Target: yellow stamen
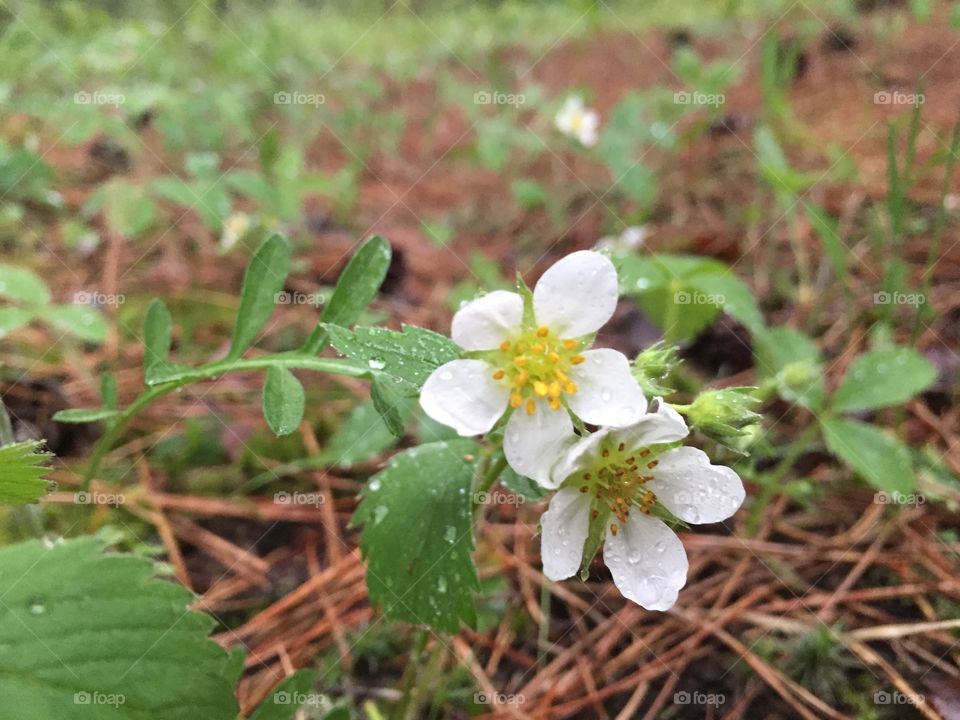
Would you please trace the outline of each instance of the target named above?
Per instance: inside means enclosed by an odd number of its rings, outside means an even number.
[[[500,369],[502,370],[497,370],[493,375],[493,379],[498,380],[500,380],[504,378],[506,374],[504,370]]]
[[[570,358],[571,364],[576,365],[582,364],[585,360],[585,357],[582,355],[575,355]]]
[[[543,345],[539,343],[535,343],[531,349],[533,353],[538,354],[542,354],[545,349]]]
[[[561,401],[557,398],[551,398],[549,401],[549,406],[554,410],[559,410],[561,407]]]
[[[610,527],[610,532],[611,530],[612,535],[616,536],[618,531],[618,526],[614,523],[612,523]]]
[[[503,341],[500,345],[500,350],[504,352],[508,352],[509,351],[511,347],[511,343],[508,341]]]
[[[526,403],[525,409],[527,414],[531,416],[535,415],[536,411],[536,405],[535,401],[531,398],[529,398]]]
[[[547,336],[549,333],[549,328],[545,325],[539,327],[537,331],[537,336],[542,338]]]
[[[536,381],[534,384],[534,391],[537,395],[541,397],[545,397],[548,393],[548,386],[541,381]]]
[[[559,398],[561,394],[562,390],[560,385],[558,382],[554,382],[549,385],[548,393],[551,398]]]
[[[554,373],[555,377],[562,383],[569,382],[569,378],[565,373],[560,370],[555,370]]]
[[[515,357],[513,362],[516,367],[521,368],[528,364],[529,360],[525,355],[520,355]]]
[[[521,395],[517,392],[512,392],[510,398],[510,404],[512,408],[517,408],[521,406],[523,399]]]
[[[565,340],[563,344],[566,349],[571,350],[576,348],[578,344],[575,340]]]
[[[548,358],[550,362],[555,364],[559,362],[560,358],[560,356],[555,352],[551,351],[548,355]]]
[[[518,389],[524,386],[529,378],[529,373],[522,371],[514,378],[513,383]]]
[[[578,390],[578,386],[573,382],[567,381],[563,386],[564,391],[571,394],[575,394]]]

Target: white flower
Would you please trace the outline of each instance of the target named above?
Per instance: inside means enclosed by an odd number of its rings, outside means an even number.
[[[582,98],[578,96],[569,96],[556,116],[555,121],[556,127],[565,135],[577,140],[586,147],[593,147],[598,142],[599,115],[594,111],[585,107]]]
[[[508,409],[512,411],[506,426],[503,447],[511,468],[541,483],[549,483],[550,471],[565,443],[574,435],[570,411],[586,423],[624,427],[636,422],[646,411],[647,403],[624,355],[611,349],[588,350],[594,334],[613,314],[619,295],[616,269],[608,258],[592,251],[579,251],[560,260],[544,273],[535,287],[528,309],[519,293],[495,290],[463,306],[453,318],[451,336],[467,353],[467,358],[451,361],[433,372],[422,388],[420,402],[428,416],[455,429],[462,437],[488,433]]]
[[[666,610],[673,606],[686,579],[688,564],[682,542],[663,521],[654,516],[660,506],[688,524],[714,523],[732,516],[744,501],[744,488],[738,475],[728,467],[711,465],[705,453],[695,448],[670,446],[688,435],[687,425],[677,411],[660,400],[657,412],[645,415],[636,425],[621,429],[604,428],[573,443],[557,463],[552,474],[553,486],[560,487],[541,519],[542,535],[541,545],[544,574],[554,582],[571,577],[579,570],[591,523],[605,534],[604,560],[612,574],[614,582],[624,596],[650,610]]]
[[[220,242],[220,248],[221,252],[229,252],[248,231],[252,224],[251,218],[245,213],[239,212],[232,215],[224,221]]]

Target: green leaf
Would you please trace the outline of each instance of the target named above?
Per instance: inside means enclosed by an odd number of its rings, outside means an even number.
[[[268,425],[275,435],[282,436],[292,433],[297,429],[303,417],[305,405],[305,392],[299,380],[287,369],[277,366],[270,366],[266,371],[262,397],[263,413]]]
[[[737,277],[728,271],[724,273],[708,273],[695,275],[689,279],[690,285],[698,290],[704,295],[711,296],[717,299],[724,312],[740,321],[749,330],[755,334],[763,330],[765,326],[763,316],[758,303],[749,287]]]
[[[101,539],[87,537],[56,543],[33,540],[0,549],[0,575],[4,585],[3,612],[0,622],[0,646],[17,650],[0,654],[0,692],[6,717],[28,720],[111,718],[118,720],[196,720],[235,720],[238,710],[234,689],[237,672],[228,674],[229,656],[207,636],[214,623],[209,616],[188,610],[194,596],[178,584],[154,578],[154,566],[149,560],[128,555],[104,554]]]
[[[102,313],[91,307],[82,305],[54,305],[40,311],[40,316],[60,331],[71,334],[83,341],[98,344],[105,340],[109,330],[108,324]]]
[[[364,311],[379,291],[391,263],[392,253],[389,243],[380,236],[373,236],[357,250],[340,276],[335,287],[332,295],[321,316],[321,322],[344,327],[352,325],[357,322]],[[315,329],[302,351],[309,354],[316,354],[328,343],[328,336],[321,323]]]
[[[643,309],[670,339],[684,339],[696,336],[714,320],[721,308],[720,298],[702,290],[700,286],[708,281],[707,276],[728,275],[728,269],[721,263],[711,259],[680,255],[637,256],[629,255],[616,258],[622,295],[636,297]]]
[[[909,493],[914,487],[914,480],[908,447],[878,429],[862,422],[845,419],[833,418],[820,422],[830,451],[845,462],[877,489],[887,492]]]
[[[42,442],[27,441],[0,447],[0,504],[16,505],[34,502],[48,491],[48,482],[43,478],[47,471],[46,462],[52,455],[41,450]],[[0,574],[0,580],[4,575]]]
[[[44,305],[50,302],[51,297],[49,289],[42,279],[29,269],[7,265],[0,265],[0,296],[28,305]]]
[[[386,468],[370,479],[353,520],[353,524],[362,524],[361,549],[367,561],[367,584],[372,601],[383,608],[388,618],[431,626],[448,633],[457,632],[461,621],[472,626],[477,618],[472,597],[479,587],[478,575],[471,556],[474,548],[471,491],[477,445],[468,439],[419,446],[394,457]]]
[[[316,680],[316,672],[312,670],[299,670],[283,680],[256,708],[248,720],[292,720],[302,705],[312,705],[317,703],[311,701],[321,696],[309,696]]]
[[[385,373],[376,373],[373,377],[371,388],[371,398],[376,409],[380,414],[386,426],[395,437],[402,438],[405,433],[405,419],[403,411],[408,404],[406,400],[409,393],[405,391],[406,382]]]
[[[252,257],[245,273],[241,293],[241,300],[228,358],[236,359],[251,345],[274,311],[277,294],[283,289],[286,278],[289,272],[291,249],[287,240],[280,235],[274,234],[262,243]]]
[[[460,357],[460,348],[447,337],[418,327],[404,326],[401,332],[379,327],[357,327],[352,331],[333,325],[324,325],[330,336],[330,342],[339,352],[351,358],[368,364],[372,372],[380,371],[410,383],[414,392],[421,387],[431,373],[438,367]]]
[[[880,408],[901,404],[927,388],[936,379],[936,370],[930,362],[914,349],[905,347],[888,347],[869,351],[858,357],[852,362],[832,400],[832,407],[835,411],[846,412]]]
[[[153,368],[166,361],[169,354],[172,342],[172,318],[169,311],[161,299],[155,298],[151,302],[147,310],[144,323],[144,360],[145,374],[148,379]]]
[[[28,324],[34,318],[34,311],[15,307],[4,307],[0,309],[0,338],[1,338]]]
[[[349,466],[368,459],[396,445],[397,438],[386,425],[380,413],[371,400],[357,405],[348,415],[346,419],[327,443],[321,455],[327,464],[344,467]]]
[[[62,410],[54,414],[53,420],[68,424],[79,424],[96,422],[112,418],[119,414],[117,410],[108,408],[101,407],[99,408],[81,408]]]

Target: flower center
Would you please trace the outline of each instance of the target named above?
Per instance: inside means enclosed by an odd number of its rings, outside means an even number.
[[[593,467],[588,471],[576,476],[574,481],[581,480],[580,492],[593,494],[597,504],[605,504],[620,523],[625,523],[630,511],[635,506],[644,514],[649,514],[657,499],[656,494],[643,486],[655,477],[648,473],[657,466],[658,461],[652,458],[652,451],[648,448],[629,450],[622,443],[615,447],[609,440],[602,445]],[[610,527],[612,534],[617,535],[618,523],[613,522]],[[594,517],[598,517],[599,511],[594,509]]]
[[[535,415],[538,398],[545,399],[552,410],[561,410],[563,395],[576,393],[578,388],[568,375],[571,368],[584,362],[584,356],[578,353],[581,343],[570,339],[562,340],[545,325],[522,334],[513,341],[503,341],[493,363],[498,368],[493,375],[494,380],[507,382],[511,386],[510,405],[514,408],[523,407],[528,415]]]

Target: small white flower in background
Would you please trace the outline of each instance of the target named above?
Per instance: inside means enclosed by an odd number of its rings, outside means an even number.
[[[591,523],[600,523],[605,536],[604,559],[620,592],[627,598],[650,610],[666,610],[673,606],[686,579],[688,563],[682,543],[668,525],[655,516],[659,505],[687,524],[715,523],[732,516],[744,501],[745,491],[739,476],[729,467],[712,465],[703,451],[689,447],[673,447],[689,433],[685,420],[673,408],[657,399],[658,409],[630,427],[619,429],[604,428],[573,442],[554,467],[551,484],[559,489],[542,518],[542,557],[545,576],[556,582],[571,577],[579,570]]]
[[[223,228],[220,240],[220,248],[221,252],[229,252],[237,243],[249,230],[252,224],[251,218],[245,213],[239,212],[232,215],[224,221]]]
[[[595,246],[596,250],[609,252],[614,254],[618,254],[637,251],[643,247],[646,241],[648,234],[647,226],[631,226],[624,229],[622,233],[618,236],[606,236],[600,239]]]
[[[555,117],[555,126],[565,135],[575,139],[588,148],[595,146],[598,140],[599,116],[596,111],[586,108],[581,97],[577,96],[569,96]]]
[[[462,437],[488,433],[507,410],[513,410],[506,426],[503,447],[508,462],[516,472],[546,484],[560,450],[574,436],[570,411],[589,424],[624,427],[636,422],[646,412],[647,402],[624,354],[611,349],[589,349],[595,332],[613,315],[618,299],[617,269],[606,256],[590,251],[578,251],[563,258],[545,272],[533,290],[531,306],[526,308],[522,295],[507,291],[494,291],[464,305],[453,318],[451,337],[468,355],[437,368],[427,380],[421,391],[420,403],[430,418],[454,428]]]

